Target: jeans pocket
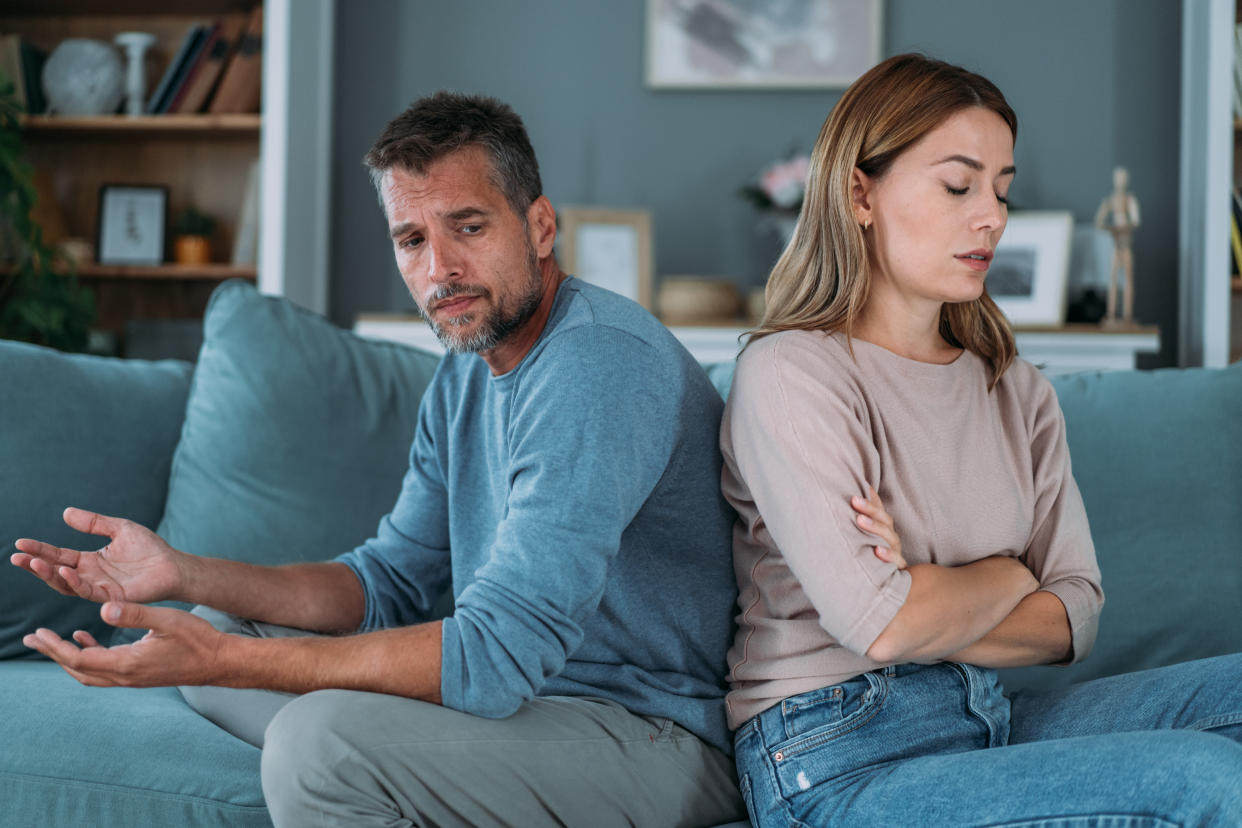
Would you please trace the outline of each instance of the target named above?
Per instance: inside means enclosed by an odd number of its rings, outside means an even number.
[[[861,730],[883,710],[888,690],[887,680],[875,674],[867,673],[848,682],[786,699],[782,706],[786,739],[767,748],[781,796],[791,797],[850,771],[858,766],[857,751],[850,749],[851,741],[868,738]]]

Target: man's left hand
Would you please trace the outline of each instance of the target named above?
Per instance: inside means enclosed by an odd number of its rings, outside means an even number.
[[[50,629],[42,628],[24,637],[23,643],[58,663],[65,671],[84,685],[144,687],[211,684],[219,681],[220,649],[227,637],[203,619],[181,610],[111,600],[101,607],[101,618],[114,627],[148,629],[147,635],[133,644],[104,647],[89,633],[81,630],[74,633],[72,642],[64,639]]]

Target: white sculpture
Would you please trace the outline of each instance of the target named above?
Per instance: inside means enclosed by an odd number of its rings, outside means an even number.
[[[131,31],[118,33],[114,38],[114,43],[125,51],[128,64],[126,79],[126,113],[131,116],[143,115],[145,102],[145,74],[144,57],[146,52],[155,42],[155,36],[149,33]]]
[[[81,116],[112,114],[116,112],[124,93],[124,69],[120,57],[111,45],[102,41],[79,38],[70,38],[61,42],[48,58],[43,70],[42,81],[50,112],[58,115]]]

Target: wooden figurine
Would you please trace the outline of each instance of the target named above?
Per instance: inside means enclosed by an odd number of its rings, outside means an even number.
[[[1110,326],[1133,324],[1133,288],[1134,284],[1132,242],[1133,232],[1140,224],[1139,206],[1136,197],[1128,191],[1128,171],[1123,167],[1116,167],[1113,172],[1114,190],[1102,201],[1095,218],[1095,226],[1099,229],[1108,231],[1114,238],[1114,253],[1111,267],[1106,314],[1102,324]],[[1117,313],[1118,273],[1124,276],[1123,295],[1123,316],[1119,320]]]

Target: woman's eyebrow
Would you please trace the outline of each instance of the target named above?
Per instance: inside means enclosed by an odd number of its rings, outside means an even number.
[[[977,171],[982,171],[985,167],[980,161],[961,154],[954,154],[941,159],[933,164],[933,166],[950,162],[956,162],[961,163]],[[1011,175],[1016,174],[1016,167],[1012,165],[1003,168],[998,175]]]

